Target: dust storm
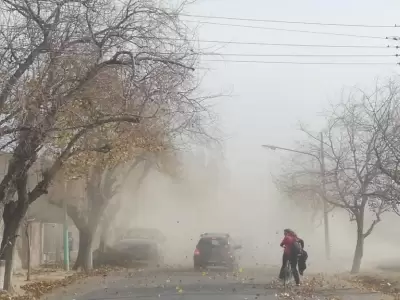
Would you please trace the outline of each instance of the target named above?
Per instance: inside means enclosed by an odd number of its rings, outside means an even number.
[[[238,174],[227,168],[221,157],[207,158],[203,154],[186,156],[184,174],[177,179],[172,178],[155,169],[150,171],[139,187],[134,187],[133,183],[138,180],[139,173],[133,172],[123,189],[120,209],[113,224],[114,228],[152,228],[161,231],[167,240],[163,246],[166,265],[188,267],[193,266],[193,253],[200,234],[206,232],[229,232],[234,240],[243,247],[239,253],[240,265],[244,268],[258,268],[280,265],[282,250],[279,246],[285,228],[293,228],[305,241],[306,249],[309,253],[308,270],[315,272],[335,272],[348,271],[351,266],[356,240],[356,228],[345,211],[336,208],[329,215],[329,225],[331,258],[328,263],[325,255],[323,218],[321,212],[315,213],[296,205],[277,191],[269,175],[263,171],[257,170],[250,166]],[[395,236],[394,228],[400,219],[391,214],[383,215],[381,223],[377,225],[373,233],[366,240],[362,266],[364,270],[375,267],[380,264],[387,264],[396,255],[398,242],[390,238]],[[371,222],[372,216],[366,215],[366,227]],[[110,243],[113,237],[111,233]]]

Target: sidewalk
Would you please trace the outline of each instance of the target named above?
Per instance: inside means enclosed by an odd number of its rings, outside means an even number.
[[[30,281],[26,281],[26,270],[13,275],[12,283],[14,290],[13,296],[5,292],[0,294],[0,300],[6,299],[9,300],[29,300],[38,299],[45,294],[49,293],[58,288],[63,288],[75,283],[78,283],[91,276],[93,277],[98,276],[105,276],[110,272],[118,270],[114,268],[105,267],[93,270],[89,275],[81,272],[71,271],[67,272],[61,269],[53,269],[45,268],[33,269],[31,272]]]
[[[26,274],[27,274],[26,270],[17,273],[13,275],[12,283],[13,285],[14,291],[16,295],[21,295],[25,294],[26,290],[30,290],[34,284],[46,282],[56,284],[60,281],[65,280],[67,277],[71,279],[75,278],[78,272],[72,271],[67,272],[62,269],[39,268],[41,269],[35,269],[31,271],[30,281],[26,281]]]

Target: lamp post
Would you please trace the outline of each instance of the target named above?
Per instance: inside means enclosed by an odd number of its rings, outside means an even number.
[[[67,200],[65,197],[63,200],[63,237],[64,267],[65,271],[69,271],[69,246],[68,227],[68,223],[67,204]],[[68,195],[67,190],[67,181],[65,181],[65,196]]]
[[[320,132],[320,157],[312,153],[288,148],[281,147],[273,145],[262,145],[262,147],[272,150],[278,150],[290,152],[297,153],[313,157],[319,162],[320,166],[320,171],[322,182],[321,181],[323,195],[326,196],[325,173],[325,166],[323,142],[323,136]],[[326,259],[329,260],[330,258],[330,244],[329,229],[328,206],[324,198],[323,200],[324,220],[324,227],[325,247],[325,251]]]

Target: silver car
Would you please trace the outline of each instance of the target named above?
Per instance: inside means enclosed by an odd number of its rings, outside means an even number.
[[[125,239],[121,239],[112,246],[106,248],[104,252],[96,250],[93,255],[94,263],[97,265],[105,264],[106,265],[135,266],[145,266],[154,267],[162,265],[164,262],[161,246],[157,241],[149,239],[139,238],[129,238]]]

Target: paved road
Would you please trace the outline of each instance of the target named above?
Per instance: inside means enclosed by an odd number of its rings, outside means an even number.
[[[276,269],[271,268],[260,270],[245,270],[237,275],[217,270],[205,272],[197,272],[187,269],[178,269],[128,272],[104,278],[95,282],[85,284],[58,295],[54,295],[48,300],[97,300],[136,299],[151,300],[155,299],[168,300],[207,300],[262,299],[266,300],[279,299],[316,299],[373,300],[382,299],[380,294],[362,293],[358,290],[341,287],[340,289],[315,287],[311,289],[306,282],[303,287],[293,287],[285,290],[274,280]]]

